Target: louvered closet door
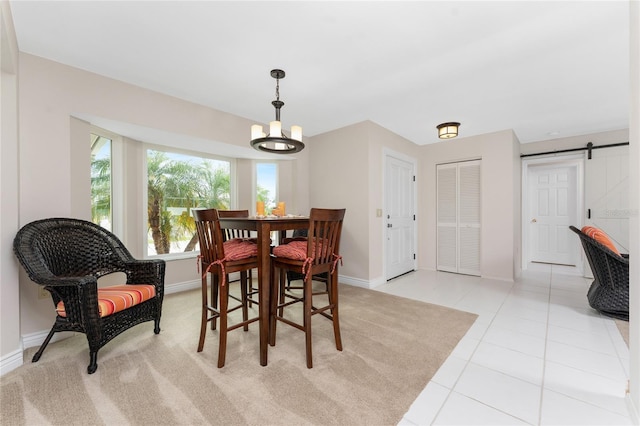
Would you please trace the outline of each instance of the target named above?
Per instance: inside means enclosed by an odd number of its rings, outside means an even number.
[[[442,271],[453,272],[457,272],[457,164],[437,165],[437,269]]]
[[[449,164],[437,166],[437,225],[438,229],[437,258],[438,270],[480,276],[480,160]]]

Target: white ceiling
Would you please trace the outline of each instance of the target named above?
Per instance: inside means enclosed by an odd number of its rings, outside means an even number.
[[[460,136],[469,136],[513,128],[522,143],[628,128],[629,68],[628,1],[411,1],[344,2],[198,1],[10,1],[19,50],[264,123],[274,119],[274,110],[270,103],[275,97],[275,81],[270,75],[271,68],[283,68],[288,75],[280,83],[283,126],[301,125],[307,137],[368,119],[419,145],[438,142],[435,125],[448,121],[461,121]]]

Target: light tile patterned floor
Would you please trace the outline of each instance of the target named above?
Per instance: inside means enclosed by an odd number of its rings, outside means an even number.
[[[417,271],[379,286],[375,290],[476,313],[480,316],[405,415],[400,425],[632,425],[625,401],[629,361],[629,352],[613,320],[600,315],[588,306],[586,295],[590,280],[579,276],[573,268],[532,263],[516,283],[512,283],[441,272]]]

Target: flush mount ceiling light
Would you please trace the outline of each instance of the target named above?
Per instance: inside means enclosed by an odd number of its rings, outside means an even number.
[[[282,127],[280,119],[280,110],[284,104],[279,97],[279,80],[285,77],[285,72],[279,69],[275,69],[270,72],[271,76],[276,79],[276,100],[272,101],[272,104],[275,108],[275,121],[269,122],[269,134],[265,135],[262,126],[257,124],[251,126],[251,145],[254,149],[271,153],[286,154],[295,153],[301,151],[305,146],[302,142],[302,128],[299,126],[291,126],[291,137],[288,137],[282,133]]]
[[[438,138],[444,139],[455,138],[458,134],[458,129],[461,123],[455,122],[449,122],[447,123],[442,123],[437,126],[438,132]]]

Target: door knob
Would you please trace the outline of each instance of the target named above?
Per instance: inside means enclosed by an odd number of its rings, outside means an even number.
[[[391,228],[392,226],[391,222],[390,224],[389,222],[387,225],[388,228]]]
[[[531,221],[531,223],[536,223],[537,221],[536,217],[535,219],[534,217]]]

